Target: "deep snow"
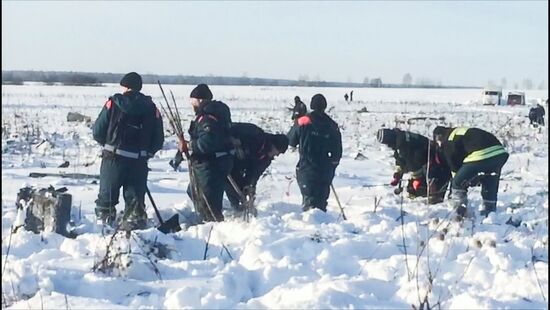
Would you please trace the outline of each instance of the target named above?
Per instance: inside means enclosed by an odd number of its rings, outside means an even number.
[[[443,308],[485,308],[548,309],[548,129],[528,126],[528,107],[496,107],[480,105],[482,90],[454,89],[354,89],[354,103],[344,103],[343,96],[349,89],[333,88],[211,86],[214,96],[230,105],[233,121],[250,121],[270,132],[287,132],[291,125],[289,107],[295,94],[307,103],[313,94],[321,92],[328,98],[330,115],[341,125],[345,153],[333,181],[348,218],[343,222],[332,194],[326,214],[319,211],[300,212],[301,197],[293,176],[298,153],[289,151],[275,160],[259,183],[257,199],[258,217],[247,223],[226,210],[226,222],[194,226],[175,234],[164,235],[153,228],[133,233],[129,239],[117,234],[110,254],[119,253],[116,266],[105,273],[91,270],[103,258],[111,236],[102,234],[96,225],[93,211],[98,185],[89,180],[75,180],[50,177],[39,179],[28,178],[29,172],[72,172],[95,174],[99,172],[99,147],[91,138],[91,129],[82,123],[67,123],[65,118],[68,111],[80,112],[95,119],[107,97],[120,89],[116,84],[103,87],[26,86],[2,86],[2,307],[17,308],[106,308],[403,308],[418,307],[426,295],[430,306],[439,305]],[[382,126],[406,129],[428,136],[437,124],[479,127],[493,132],[505,145],[511,156],[504,168],[499,193],[498,212],[483,220],[455,222],[444,202],[430,207],[422,200],[393,195],[393,188],[382,186],[391,178],[393,163],[392,152],[376,141],[376,131]],[[15,201],[17,191],[24,185],[66,187],[73,196],[73,219],[79,236],[74,240],[52,233],[35,234],[22,230],[11,235],[10,230],[17,216]],[[192,206],[185,193],[188,177],[185,161],[178,173],[172,170],[167,161],[175,154],[175,137],[168,136],[164,148],[150,162],[149,186],[164,219],[177,212],[183,220],[191,214]],[[189,120],[192,114],[187,97],[193,86],[166,85],[164,89],[173,91],[184,116]],[[528,105],[546,100],[548,91],[527,91]],[[145,85],[143,91],[160,103],[161,95],[157,85]],[[468,193],[475,208],[482,202],[478,187]],[[445,117],[444,121],[422,120],[407,123],[408,118],[419,117]],[[505,224],[510,218],[523,221],[520,227]],[[71,161],[69,168],[55,168],[65,160]],[[154,212],[148,203],[148,216],[156,223]],[[210,233],[209,247],[204,260],[206,241]],[[366,158],[354,160],[359,152]],[[401,226],[401,206],[405,212]],[[369,113],[356,113],[364,107]],[[36,147],[43,138],[49,141]]]

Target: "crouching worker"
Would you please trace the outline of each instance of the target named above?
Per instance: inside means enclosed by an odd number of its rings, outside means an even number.
[[[258,180],[271,163],[274,158],[288,149],[288,139],[286,135],[280,134],[272,134],[266,133],[256,125],[248,123],[233,123],[231,129],[231,134],[235,148],[235,157],[230,175],[236,184],[240,192],[247,196],[252,200],[255,194],[255,190]],[[237,211],[243,211],[245,207],[243,205],[239,195],[229,180],[228,180],[225,187],[226,194],[233,208]]]
[[[418,134],[394,128],[395,129],[380,129],[377,134],[378,141],[394,150],[395,166],[395,171],[390,185],[397,186],[401,181],[405,173],[409,173],[410,177],[406,189],[410,198],[420,197],[424,197],[428,196],[428,203],[433,204],[438,203],[443,201],[451,175],[449,168],[443,160],[441,160],[434,144],[427,138]],[[428,166],[428,151],[430,151],[429,164],[429,172],[426,178],[426,173]],[[399,188],[393,192],[399,195],[403,189]],[[429,188],[430,196],[426,195]]]
[[[123,187],[123,195],[125,202],[125,210],[121,226],[124,230],[143,229],[146,224],[146,215],[144,207],[144,196],[146,192],[148,171],[147,162],[155,153],[162,148],[164,140],[162,118],[151,98],[140,93],[142,86],[141,76],[134,71],[125,75],[119,84],[123,87],[123,94],[117,93],[108,99],[101,111],[93,127],[93,138],[103,146],[99,190],[95,211],[99,223],[114,226],[116,218],[116,206],[118,202],[120,187]]]
[[[445,159],[450,167],[454,176],[452,182],[452,192],[450,206],[457,210],[457,214],[463,217],[471,217],[475,214],[467,208],[467,191],[469,187],[481,184],[481,195],[483,199],[483,208],[480,213],[483,217],[496,211],[496,207],[500,173],[509,156],[499,140],[489,132],[476,128],[451,128],[438,126],[433,130],[434,140],[441,149]]]
[[[195,119],[191,124],[189,130],[190,140],[189,145],[180,139],[178,147],[181,153],[185,153],[186,148],[189,152],[191,159],[191,173],[193,177],[187,190],[188,194],[200,216],[202,221],[224,221],[222,207],[224,188],[227,176],[232,168],[234,151],[230,136],[231,118],[229,107],[221,101],[212,100],[213,96],[207,84],[200,84],[191,91],[190,101],[195,113]]]
[[[338,165],[342,155],[342,146],[341,135],[337,124],[324,112],[327,106],[326,98],[321,94],[315,94],[311,100],[310,107],[312,111],[306,115],[299,118],[297,120],[287,135],[289,138],[289,145],[293,147],[299,146],[299,151],[300,157],[296,168],[297,180],[303,199],[303,212],[313,208],[318,208],[326,213],[327,201],[330,194],[330,186],[335,174],[335,170]]]

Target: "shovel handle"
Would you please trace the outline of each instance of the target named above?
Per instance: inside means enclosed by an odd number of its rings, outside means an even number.
[[[165,223],[164,222],[161,217],[160,212],[159,212],[148,187],[146,187],[146,192],[153,207],[156,214],[161,225]]]

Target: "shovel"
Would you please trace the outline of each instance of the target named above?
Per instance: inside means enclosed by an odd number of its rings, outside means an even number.
[[[163,220],[153,199],[148,187],[147,186],[146,191],[148,196],[160,223],[160,225],[156,228],[160,231],[165,234],[170,233],[177,232],[181,230],[181,227],[179,223],[179,215],[177,214],[174,215],[167,220],[168,221],[163,221]]]

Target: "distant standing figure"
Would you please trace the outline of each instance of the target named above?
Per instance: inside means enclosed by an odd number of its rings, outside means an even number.
[[[294,101],[295,103],[292,112],[292,117],[291,115],[292,120],[295,120],[301,117],[302,116],[306,115],[307,111],[307,107],[306,107],[305,103],[302,102],[299,96],[295,96]]]
[[[350,93],[349,101],[352,102],[353,100],[353,89]]]
[[[530,109],[529,114],[530,124],[536,124],[544,126],[544,120],[545,110],[543,106],[539,104],[536,105],[536,106]]]
[[[349,98],[348,94],[346,93],[344,96],[345,101],[348,102],[348,98]]]

